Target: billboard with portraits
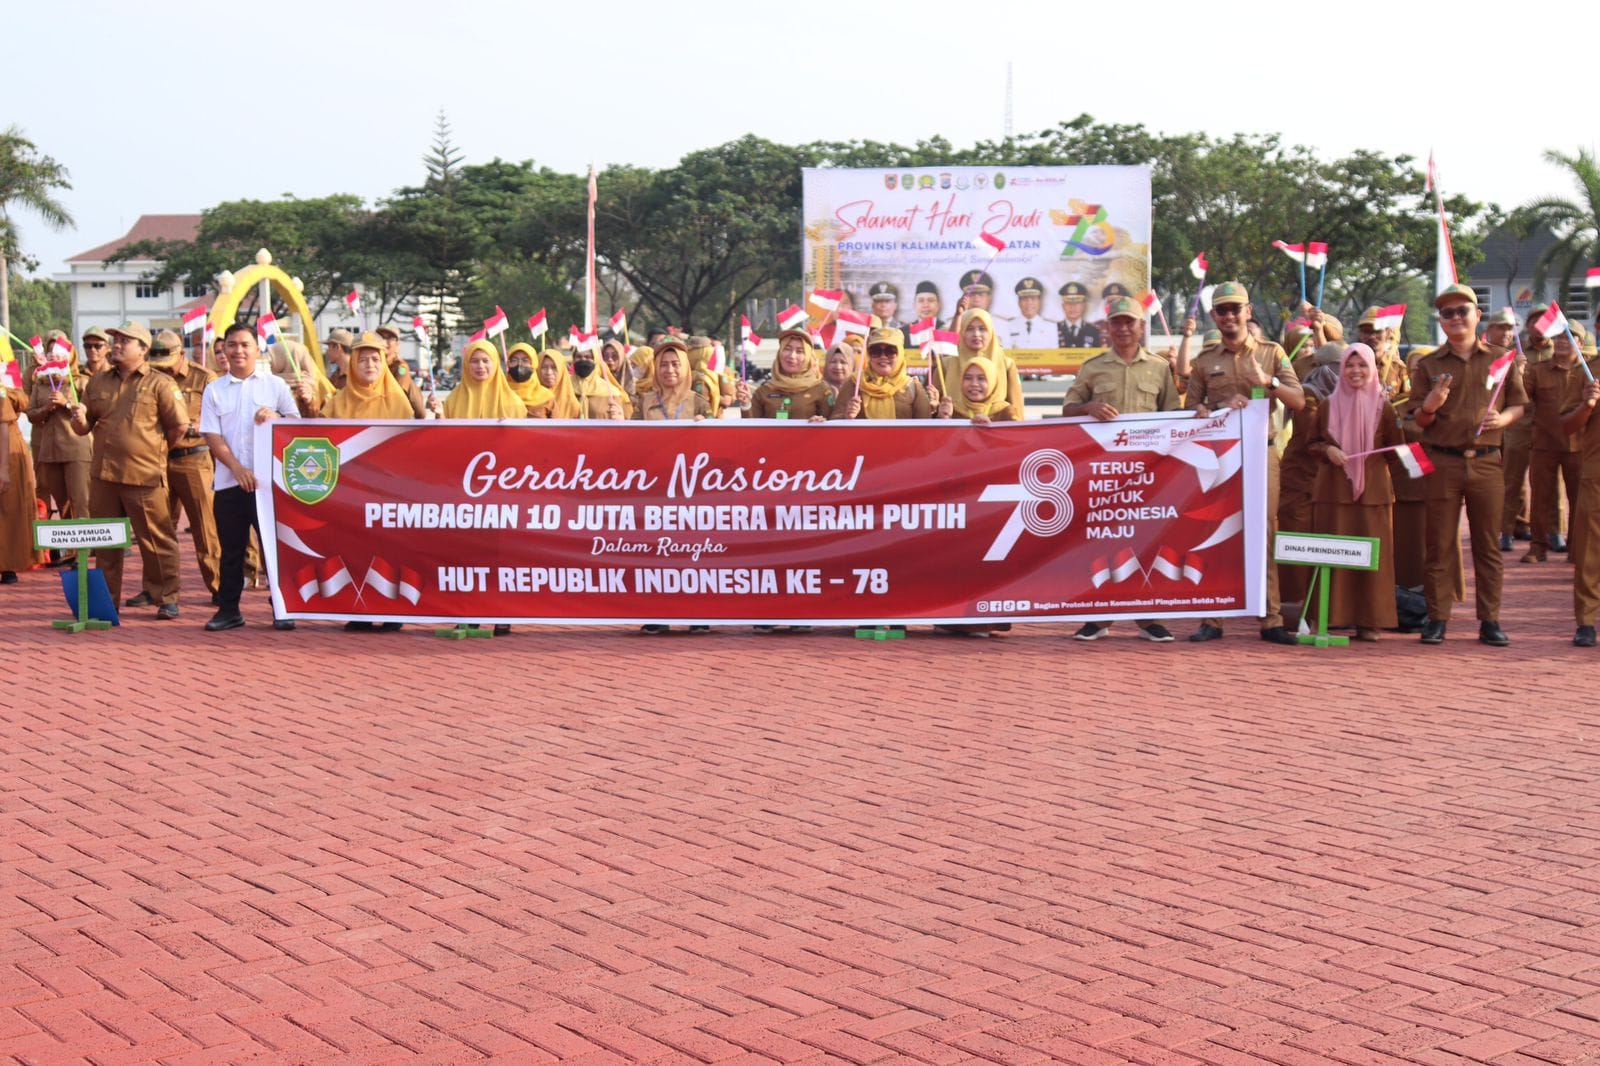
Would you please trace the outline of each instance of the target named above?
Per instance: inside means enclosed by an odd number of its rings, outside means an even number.
[[[930,315],[945,329],[954,329],[958,302],[988,308],[1001,341],[1023,371],[1069,372],[1104,345],[1104,303],[1112,295],[1142,296],[1150,284],[1151,176],[1148,166],[1032,167],[991,166],[882,169],[807,168],[803,171],[802,274],[806,290],[843,290],[850,306],[901,328]]]

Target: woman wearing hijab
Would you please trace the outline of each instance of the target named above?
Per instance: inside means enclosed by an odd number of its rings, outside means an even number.
[[[608,366],[591,351],[577,351],[573,360],[572,388],[579,402],[580,410],[578,417],[597,420],[624,420],[631,417],[633,404],[619,383],[614,379]]]
[[[625,355],[624,341],[614,337],[605,341],[601,347],[601,361],[609,372],[612,379],[630,399],[636,394],[637,389],[633,379],[633,367],[631,362]]]
[[[510,347],[507,354],[506,385],[524,405],[524,417],[536,417],[535,411],[546,407],[554,397],[553,392],[540,381],[536,372],[541,355],[531,344],[519,343]]]
[[[463,355],[463,373],[459,384],[444,402],[443,417],[453,419],[505,419],[526,417],[528,408],[501,373],[498,354],[487,340],[478,340],[468,345]]]
[[[823,382],[829,390],[828,409],[828,416],[832,417],[840,390],[853,376],[857,360],[856,353],[852,347],[840,341],[829,351],[822,370]]]
[[[799,328],[780,332],[778,353],[770,378],[751,394],[748,416],[752,418],[815,421],[825,421],[832,410],[832,395],[817,365],[809,333]]]
[[[692,368],[683,339],[669,335],[660,339],[652,354],[651,389],[641,393],[633,415],[634,420],[649,421],[702,421],[709,417],[709,404],[704,394],[695,390],[691,384]],[[644,625],[641,631],[648,634],[663,634],[669,631],[668,625]],[[709,632],[709,625],[689,626],[690,633]]]
[[[0,583],[11,584],[18,581],[16,571],[31,569],[39,559],[32,545],[32,521],[36,516],[35,479],[31,454],[20,429],[19,420],[27,406],[25,394],[21,390],[0,387]]]
[[[715,344],[710,338],[703,336],[690,336],[684,346],[693,374],[690,383],[692,388],[707,400],[710,418],[719,418],[724,407],[733,405],[736,401],[732,385],[724,380],[719,374],[710,369],[710,361],[715,353]]]
[[[841,388],[830,418],[883,420],[926,419],[931,417],[933,406],[928,392],[921,383],[909,376],[901,343],[903,336],[900,330],[880,328],[869,333],[866,344],[866,364],[857,377],[846,381]]]
[[[1015,421],[1013,414],[1004,394],[1005,375],[994,362],[982,356],[976,356],[969,360],[953,395],[942,397],[936,413],[937,418],[964,417],[977,425]]]
[[[985,358],[1001,371],[1004,378],[1003,396],[1015,422],[1024,419],[1024,399],[1020,377],[1014,362],[1000,345],[989,311],[973,308],[963,312],[958,322],[958,355],[943,358],[941,367],[935,369],[933,384],[943,392],[957,392],[968,362],[975,357]]]
[[[565,352],[553,347],[537,353],[537,370],[528,390],[519,392],[527,407],[528,417],[542,419],[577,419],[582,417],[583,408],[575,394]],[[518,345],[524,348],[532,349],[526,345]]]
[[[333,396],[323,408],[323,416],[328,418],[369,420],[380,419],[409,419],[418,417],[405,388],[387,369],[385,341],[378,334],[369,331],[362,334],[351,351],[346,385]],[[438,417],[443,407],[435,396],[428,400],[427,417]]]
[[[1400,445],[1405,441],[1382,388],[1373,352],[1367,345],[1358,343],[1344,348],[1339,383],[1318,410],[1309,450],[1323,460],[1313,488],[1312,526],[1313,532],[1380,539],[1377,571],[1335,569],[1332,577],[1328,615],[1330,626],[1356,626],[1358,640],[1377,641],[1381,629],[1397,626],[1394,590],[1392,515],[1393,491],[1389,467],[1398,461],[1393,451],[1352,459],[1351,455]]]

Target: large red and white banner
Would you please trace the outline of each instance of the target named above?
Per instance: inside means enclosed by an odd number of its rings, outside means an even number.
[[[977,427],[965,422],[744,423],[271,421],[257,428],[258,506],[279,617],[422,622],[741,623],[815,624],[1077,620],[1260,615],[1265,567],[1266,402],[1202,419],[1187,413],[1124,417],[1111,422],[1058,420]]]

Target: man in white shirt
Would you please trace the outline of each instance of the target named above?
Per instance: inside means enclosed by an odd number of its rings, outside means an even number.
[[[236,323],[224,333],[224,357],[228,373],[210,384],[203,394],[200,427],[215,461],[213,507],[220,545],[218,611],[204,628],[212,632],[236,628],[245,623],[238,607],[243,586],[244,560],[252,528],[259,529],[254,492],[258,486],[253,471],[255,425],[277,417],[299,417],[296,402],[285,381],[270,373],[258,371],[259,350],[253,329]],[[294,629],[293,620],[274,620],[275,629]]]

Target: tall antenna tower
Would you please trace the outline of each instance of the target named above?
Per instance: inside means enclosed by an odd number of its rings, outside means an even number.
[[[1013,63],[1008,60],[1006,70],[1004,113],[1004,137],[1009,140],[1013,135]]]

